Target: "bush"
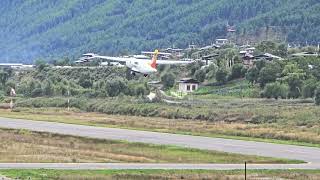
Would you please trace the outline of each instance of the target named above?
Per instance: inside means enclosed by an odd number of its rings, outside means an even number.
[[[0,102],[3,102],[5,99],[5,97],[1,91],[0,93]]]
[[[259,78],[258,80],[259,82],[261,87],[263,87],[268,83],[270,83],[275,82],[280,75],[282,70],[278,63],[271,63],[269,64],[267,64],[266,67],[262,68],[259,74]]]
[[[219,69],[216,74],[216,80],[220,83],[225,83],[227,80],[227,76],[228,74],[226,70],[224,69]]]
[[[210,64],[208,68],[207,69],[207,78],[210,79],[214,79],[216,74],[216,69],[217,71],[216,66],[215,64]]]
[[[126,90],[127,92],[128,87],[127,82],[121,79],[116,79],[108,81],[107,80],[106,86],[106,90],[109,96],[112,97],[118,96],[121,93],[125,93]]]
[[[302,81],[298,76],[289,76],[287,82],[288,80],[289,90],[289,98],[297,98],[301,96],[301,91],[302,87],[301,89],[303,83],[303,79]]]
[[[307,80],[304,84],[302,88],[302,96],[305,98],[313,98],[315,94],[315,91],[317,87],[317,81],[313,79],[309,79],[311,80]]]
[[[204,82],[204,81],[206,77],[206,72],[202,69],[200,69],[196,71],[195,74],[195,79],[196,79],[200,82]]]
[[[248,81],[252,84],[256,83],[258,80],[259,72],[258,68],[254,67],[250,69],[249,69],[246,74],[245,76]]]
[[[289,90],[289,88],[288,86],[284,84],[280,84],[279,82],[274,82],[276,83],[270,83],[265,86],[263,93],[262,92],[263,97],[269,98],[273,98],[278,99],[280,96],[283,100],[284,99],[288,97]]]
[[[241,76],[242,78],[245,77],[246,73],[248,72],[248,68],[244,66],[243,66],[241,70]]]
[[[243,64],[238,63],[238,64],[233,65],[232,68],[231,75],[231,79],[235,79],[244,77],[243,72],[244,72],[245,75],[244,69],[243,71],[244,68]]]
[[[168,73],[166,74],[161,77],[161,81],[165,89],[168,89],[173,87],[175,83],[175,78],[176,78],[174,74],[170,73]]]
[[[142,85],[140,85],[136,87],[135,91],[135,95],[138,96],[142,96],[147,94],[147,89]]]
[[[37,88],[33,90],[32,89],[31,96],[34,97],[38,97],[42,96],[42,89],[41,88]]]
[[[318,86],[315,92],[315,103],[316,105],[320,105],[320,86]]]

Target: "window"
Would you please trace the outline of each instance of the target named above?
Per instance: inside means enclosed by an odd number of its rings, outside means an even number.
[[[192,91],[195,91],[196,89],[196,85],[192,85]]]
[[[190,91],[190,85],[187,85],[187,91]]]

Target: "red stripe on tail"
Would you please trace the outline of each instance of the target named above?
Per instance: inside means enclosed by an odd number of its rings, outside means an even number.
[[[157,60],[159,52],[158,50],[155,50],[152,60],[151,64],[150,64],[152,68],[156,68],[157,66]]]

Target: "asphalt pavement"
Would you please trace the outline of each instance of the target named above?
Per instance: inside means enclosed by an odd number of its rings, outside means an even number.
[[[123,140],[131,142],[136,142],[178,146],[202,149],[207,150],[213,150],[239,154],[254,155],[269,157],[302,160],[308,163],[305,164],[287,165],[249,165],[248,167],[252,169],[320,169],[320,148],[268,143],[238,140],[205,137],[184,135],[153,132],[121,129],[87,126],[49,122],[25,120],[18,119],[0,118],[0,127],[14,129],[25,129],[33,131],[54,133],[77,136],[104,139],[119,140]],[[113,169],[165,169],[165,167],[170,167],[170,169],[196,169],[200,166],[200,169],[242,169],[243,165],[226,164],[222,165],[214,164],[195,165],[175,164],[57,164],[12,164],[0,164],[0,168],[10,167],[15,168],[41,168],[51,167],[55,169],[59,168],[70,169],[102,169],[106,168]]]
[[[107,170],[105,169],[114,170],[136,170],[151,169],[174,170],[191,170],[189,169],[196,170],[243,170],[246,166],[243,164],[167,164],[133,163],[0,163],[0,169],[44,169],[67,170]],[[262,169],[275,170],[297,169],[304,170],[315,170],[319,169],[320,164],[306,164],[298,165],[290,164],[286,165],[276,164],[248,164],[246,169],[255,170],[264,170]]]

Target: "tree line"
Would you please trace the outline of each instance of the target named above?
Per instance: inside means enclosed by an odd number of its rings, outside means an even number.
[[[184,48],[193,43],[202,45],[211,44],[216,38],[227,37],[226,24],[235,25],[237,30],[236,34],[245,36],[249,34],[255,37],[255,34],[259,34],[260,29],[269,29],[266,27],[276,27],[285,37],[288,42],[305,43],[319,43],[319,3],[314,0],[297,0],[293,1],[285,0],[280,1],[276,0],[244,0],[240,1],[232,0],[211,0],[197,1],[187,0],[165,1],[137,1],[127,0],[123,1],[111,0],[59,0],[55,1],[29,0],[22,1],[14,0],[1,0],[0,7],[3,16],[0,22],[0,58],[4,61],[22,61],[32,63],[34,59],[41,57],[47,59],[58,59],[66,56],[74,60],[85,52],[103,53],[113,55],[136,53],[142,50],[149,50],[172,46]]]

